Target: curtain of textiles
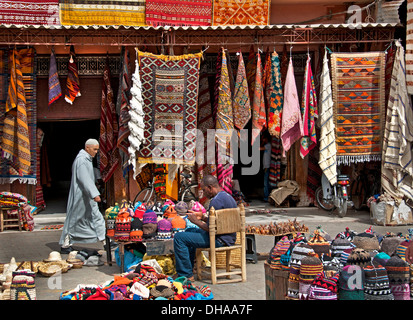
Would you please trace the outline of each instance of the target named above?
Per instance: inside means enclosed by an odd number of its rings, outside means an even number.
[[[36,88],[37,84],[36,69],[36,53],[33,47],[32,48],[17,49],[18,55],[20,59],[21,68],[23,76],[23,81],[26,99],[26,108],[28,132],[30,144],[30,170],[27,174],[20,176],[16,170],[12,166],[12,161],[2,158],[0,159],[0,183],[11,183],[17,180],[22,183],[36,184],[37,152],[37,141],[36,137],[37,117],[37,109]],[[0,49],[0,84],[1,88],[0,93],[0,138],[2,138],[5,118],[5,109],[9,83],[10,67],[11,55],[14,50],[6,49]]]

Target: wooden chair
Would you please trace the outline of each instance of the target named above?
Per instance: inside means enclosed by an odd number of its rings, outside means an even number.
[[[21,216],[22,212],[20,211],[23,210],[19,207],[0,207],[0,232],[3,232],[5,228],[19,227],[19,231],[22,231],[22,227]],[[8,211],[13,209],[17,209],[17,213],[15,216],[10,214],[9,216]],[[10,224],[6,224],[5,222],[10,222]]]
[[[244,207],[242,204],[237,208],[216,210],[212,207],[209,214],[209,226],[210,248],[197,248],[196,253],[196,267],[198,280],[202,280],[202,272],[208,271],[201,266],[203,260],[202,255],[202,251],[208,251],[211,264],[210,271],[210,277],[213,284],[236,282],[246,282],[246,256],[245,223],[245,212]],[[217,235],[224,234],[238,232],[240,236],[240,244],[235,244],[232,246],[215,247],[215,239]],[[226,265],[225,272],[221,272],[217,273],[217,253],[225,251]],[[231,263],[231,252],[236,249],[241,250],[241,258],[240,265],[235,265]],[[227,277],[223,280],[217,278],[221,277]],[[235,278],[231,278],[231,276],[236,276]],[[234,266],[234,270],[230,268]]]

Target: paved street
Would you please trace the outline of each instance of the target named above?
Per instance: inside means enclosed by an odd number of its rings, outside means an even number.
[[[333,237],[347,227],[361,233],[371,225],[369,212],[349,210],[348,215],[343,218],[338,218],[334,213],[330,215],[326,212],[314,207],[308,208],[277,208],[259,201],[254,201],[247,209],[246,223],[252,225],[266,225],[272,222],[279,222],[297,219],[298,222],[303,223],[309,228],[310,234],[319,225]],[[40,213],[35,216],[35,230],[31,232],[24,231],[20,232],[12,229],[7,229],[0,234],[0,263],[8,263],[13,256],[19,262],[26,260],[39,261],[48,258],[49,252],[60,249],[58,243],[61,234],[60,230],[41,230],[45,225],[64,224],[65,213],[56,213],[48,214]],[[255,235],[256,245],[259,258],[257,263],[247,262],[247,282],[243,283],[212,285],[207,281],[197,282],[198,284],[209,284],[216,300],[266,300],[264,269],[264,262],[274,243],[274,236]],[[84,266],[80,269],[72,269],[57,279],[44,277],[39,274],[36,277],[36,292],[38,300],[58,300],[61,292],[73,289],[79,284],[101,284],[108,280],[113,279],[114,274],[120,274],[120,267],[115,264],[113,256],[113,266],[105,265],[97,267],[88,267]],[[388,231],[407,233],[408,226],[385,227],[372,225],[375,231],[382,234]],[[106,255],[101,244],[73,245],[76,250],[87,248],[100,250],[102,261],[106,262]],[[271,209],[273,213],[253,213],[264,209]],[[64,260],[66,255],[61,255]]]

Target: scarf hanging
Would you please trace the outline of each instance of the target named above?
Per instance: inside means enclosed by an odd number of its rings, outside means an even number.
[[[11,167],[17,172],[19,176],[28,175],[31,167],[31,150],[26,104],[26,97],[23,79],[22,67],[20,63],[20,57],[16,49],[14,49],[11,56],[10,79],[6,104],[2,140],[1,146],[2,150],[2,157],[11,161]]]
[[[256,59],[256,55],[254,51],[254,47],[255,46],[251,45],[249,53],[248,60],[246,67],[247,81],[248,83],[249,95],[251,103],[253,101],[254,91],[254,84],[256,76],[256,70],[257,64]]]
[[[282,82],[281,79],[280,62],[279,57],[277,53],[273,52],[271,56],[270,85],[271,89],[269,93],[268,124],[268,130],[271,136],[280,137],[283,102]]]
[[[251,108],[247,80],[245,66],[243,57],[241,52],[239,52],[239,60],[236,79],[235,84],[235,89],[233,103],[234,124],[239,130],[243,129],[250,119],[251,117]]]
[[[37,180],[36,187],[36,205],[34,205],[38,208],[44,209],[46,208],[46,204],[43,195],[42,181],[41,176],[42,176],[41,167],[41,151],[44,138],[44,131],[39,128],[37,128],[37,161],[36,176]]]
[[[319,121],[320,125],[319,154],[319,165],[325,175],[332,186],[337,182],[336,142],[335,139],[335,127],[333,106],[332,89],[329,66],[328,64],[327,51],[325,51],[324,55],[322,72],[320,82],[320,104],[319,108],[320,112]]]
[[[122,64],[119,79],[119,87],[117,101],[116,110],[119,116],[119,131],[117,141],[117,146],[119,150],[120,161],[123,171],[124,178],[126,175],[125,169],[128,165],[128,154],[129,142],[128,137],[130,133],[128,123],[130,120],[130,116],[129,112],[130,108],[129,102],[131,99],[131,95],[130,91],[131,87],[130,81],[130,68],[129,51],[123,47],[121,54]]]
[[[137,163],[137,153],[144,139],[144,131],[145,127],[144,120],[143,104],[142,89],[142,84],[140,78],[140,69],[139,62],[140,61],[136,60],[135,65],[135,71],[132,77],[132,87],[130,91],[131,95],[129,114],[130,120],[128,123],[129,133],[128,137],[129,145],[128,150],[129,158],[128,163],[132,165],[133,171],[133,178],[136,179],[136,177],[140,172],[142,168]]]
[[[70,51],[70,55],[68,65],[68,72],[66,86],[65,101],[72,105],[76,97],[80,97],[81,96],[80,89],[80,83],[78,73],[78,69],[76,61],[76,57],[73,44],[72,46],[71,44]]]
[[[224,49],[222,49],[222,57],[221,74],[219,88],[217,116],[215,130],[216,128],[217,156],[217,177],[222,189],[232,195],[232,178],[233,172],[232,157],[232,153],[230,141],[234,128],[232,103],[230,85],[230,81],[228,73],[227,58]],[[225,150],[225,154],[221,151]]]
[[[383,155],[381,181],[383,189],[396,199],[399,200],[405,196],[413,201],[413,190],[412,186],[413,182],[412,150],[413,136],[413,127],[412,123],[413,115],[411,101],[408,95],[406,85],[405,60],[404,49],[398,40],[396,44],[397,49],[395,57],[391,83],[384,135],[383,146]]]
[[[286,78],[284,90],[284,102],[282,118],[281,137],[283,149],[283,156],[286,156],[286,152],[289,151],[293,144],[303,136],[303,128],[302,119],[296,84],[294,74],[294,70],[291,56],[290,58]]]
[[[115,105],[113,101],[113,91],[111,85],[111,78],[109,66],[109,60],[107,57],[103,75],[102,92],[100,127],[99,150],[100,159],[99,168],[102,176],[102,180],[106,183],[112,176],[119,163],[119,155],[118,150],[116,147],[116,143],[118,136],[118,124],[117,122]]]
[[[265,104],[263,88],[262,77],[262,68],[260,55],[258,52],[256,60],[257,62],[256,71],[256,75],[254,83],[254,93],[252,107],[252,139],[251,144],[253,145],[256,139],[259,137],[260,133],[267,125],[266,120]]]
[[[62,93],[58,74],[57,69],[56,58],[54,48],[52,48],[50,57],[49,74],[48,82],[49,94],[48,93],[49,100],[48,102],[49,106],[54,102],[59,99],[62,95]]]
[[[216,68],[217,72],[216,71],[214,86],[214,93],[213,106],[212,111],[214,124],[216,122],[216,118],[218,106],[219,87],[221,75],[221,73],[222,57],[220,53],[218,53],[217,58],[216,64]]]
[[[206,175],[216,175],[215,155],[212,151],[208,155],[208,148],[207,133],[209,129],[214,129],[214,124],[211,112],[211,99],[209,87],[208,74],[206,73],[207,65],[203,64],[201,68],[200,79],[198,105],[198,128],[201,132],[203,136],[203,139],[197,138],[197,150],[203,149],[203,152],[196,152],[197,174],[197,180],[199,184]],[[199,188],[198,193],[200,202],[204,204],[207,199],[203,193]]]
[[[303,137],[301,137],[300,152],[300,156],[303,158],[316,146],[317,142],[315,126],[315,121],[318,116],[317,105],[317,99],[315,89],[313,76],[311,66],[311,59],[309,55],[308,55],[305,72],[303,90],[301,111],[303,116]]]

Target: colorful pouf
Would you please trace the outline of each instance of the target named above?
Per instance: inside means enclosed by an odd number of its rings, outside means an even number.
[[[158,221],[158,225],[157,234],[156,238],[159,240],[167,240],[172,238],[172,223],[167,219],[162,219]]]
[[[364,288],[364,294],[365,300],[394,300],[394,297],[390,289],[388,275],[386,269],[375,261],[372,261],[370,264],[363,267],[364,272],[365,276]]]
[[[311,253],[315,253],[313,248],[305,243],[301,242],[293,248],[291,254],[290,262],[289,266],[290,266],[287,292],[287,296],[292,299],[298,299],[299,293],[299,278],[301,262],[302,259],[307,256]]]
[[[396,255],[393,255],[387,262],[385,266],[388,276],[389,280],[390,288],[393,294],[395,300],[410,300],[410,269],[409,264]]]
[[[310,287],[308,296],[308,300],[320,300],[324,301],[333,300],[338,300],[337,291],[338,293],[338,285],[339,273],[337,272],[333,273],[330,277],[326,272],[323,272],[318,274]]]
[[[35,273],[29,270],[25,269],[26,270],[15,271],[14,270],[12,274],[13,276],[10,288],[10,300],[36,300],[36,293],[35,282],[34,277],[35,279]]]
[[[322,262],[315,253],[309,252],[308,256],[304,257],[301,261],[299,276],[299,291],[298,298],[301,300],[307,300],[310,288],[312,283],[319,273],[323,273],[323,266]]]
[[[357,265],[348,265],[344,266],[340,273],[339,278],[338,284],[339,288],[338,300],[364,300],[364,283],[365,281],[364,276],[364,272],[363,268]]]

